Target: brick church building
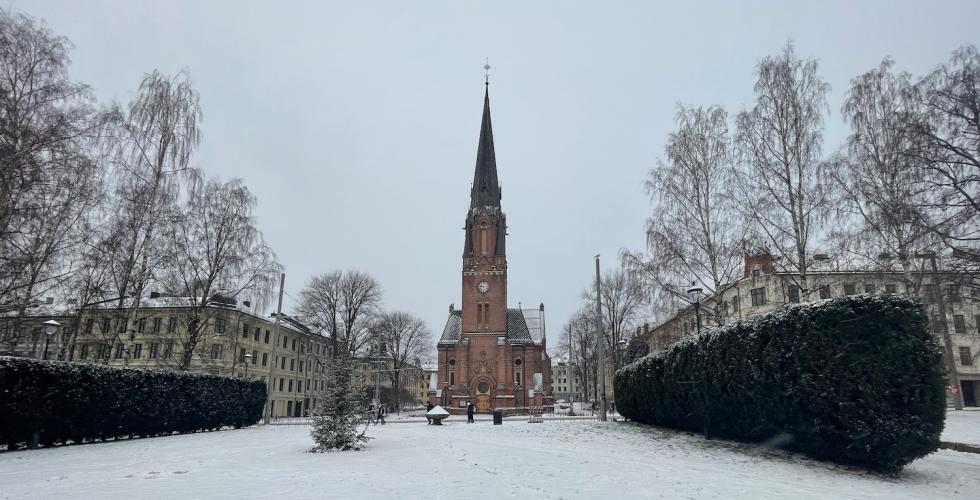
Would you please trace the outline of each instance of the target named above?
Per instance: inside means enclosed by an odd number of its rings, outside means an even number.
[[[478,413],[488,413],[494,409],[502,409],[508,412],[551,403],[551,396],[545,392],[551,387],[550,360],[546,348],[544,305],[531,309],[507,308],[506,217],[501,208],[501,190],[497,175],[487,84],[470,204],[465,223],[465,239],[462,260],[462,307],[458,310],[450,306],[448,320],[438,344],[438,378],[430,387],[430,400],[457,414],[463,412],[470,401],[474,404]]]

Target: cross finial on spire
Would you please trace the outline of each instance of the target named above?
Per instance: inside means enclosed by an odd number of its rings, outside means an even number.
[[[483,67],[485,71],[485,76],[484,74],[485,80],[485,85],[488,86],[489,84],[489,71],[491,67],[488,61],[488,57],[486,60],[485,66]]]

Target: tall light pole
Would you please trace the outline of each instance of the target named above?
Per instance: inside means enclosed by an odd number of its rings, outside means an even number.
[[[41,323],[44,325],[45,341],[45,348],[43,356],[44,361],[48,359],[48,351],[50,340],[55,334],[60,324],[56,321],[52,319]]]
[[[697,328],[697,332],[700,336],[701,330],[700,302],[703,291],[701,287],[693,286],[686,291],[691,298],[695,309]]]
[[[264,424],[269,424],[272,411],[272,392],[274,388],[273,368],[276,363],[276,353],[280,337],[280,318],[282,314],[282,304],[284,289],[285,274],[281,272],[280,279],[277,312],[275,318],[275,332],[273,348],[270,358],[267,386],[267,397]]]
[[[595,281],[596,303],[597,352],[598,364],[598,377],[600,380],[600,421],[606,421],[606,412],[607,408],[606,389],[605,356],[605,351],[601,302],[600,273],[600,255],[595,255]]]
[[[941,277],[938,271],[935,252],[929,252],[913,255],[917,258],[929,258],[933,275],[933,284],[936,290],[936,294],[937,304],[940,311],[939,315],[940,331],[944,345],[944,361],[945,361],[949,379],[949,383],[954,389],[954,410],[963,410],[964,406],[962,394],[962,390],[956,368],[952,342],[950,337],[947,316],[947,311],[944,296]]]
[[[245,378],[248,378],[248,368],[250,363],[253,358],[252,354],[247,352],[244,356],[245,364]]]

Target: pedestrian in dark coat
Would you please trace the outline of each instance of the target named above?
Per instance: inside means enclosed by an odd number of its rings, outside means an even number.
[[[378,420],[383,425],[385,424],[386,408],[384,405],[379,405],[377,415],[377,420],[375,423],[376,425]]]
[[[426,405],[426,414],[434,408],[434,405],[430,402],[429,401]],[[427,420],[427,423],[430,424],[432,422],[430,417],[426,416]]]
[[[474,422],[474,418],[475,408],[471,401],[467,407],[467,423],[472,423]]]

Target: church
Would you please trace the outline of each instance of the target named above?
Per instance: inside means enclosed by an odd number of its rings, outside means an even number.
[[[546,350],[544,303],[533,309],[507,308],[506,217],[501,208],[501,190],[497,174],[489,101],[489,86],[487,82],[474,177],[470,194],[470,205],[466,216],[462,263],[462,301],[460,310],[450,306],[448,320],[437,346],[438,356],[438,374],[429,391],[430,401],[454,413],[462,413],[472,401],[478,413],[488,413],[497,408],[507,413],[552,403],[547,392],[551,386],[550,359]]]

